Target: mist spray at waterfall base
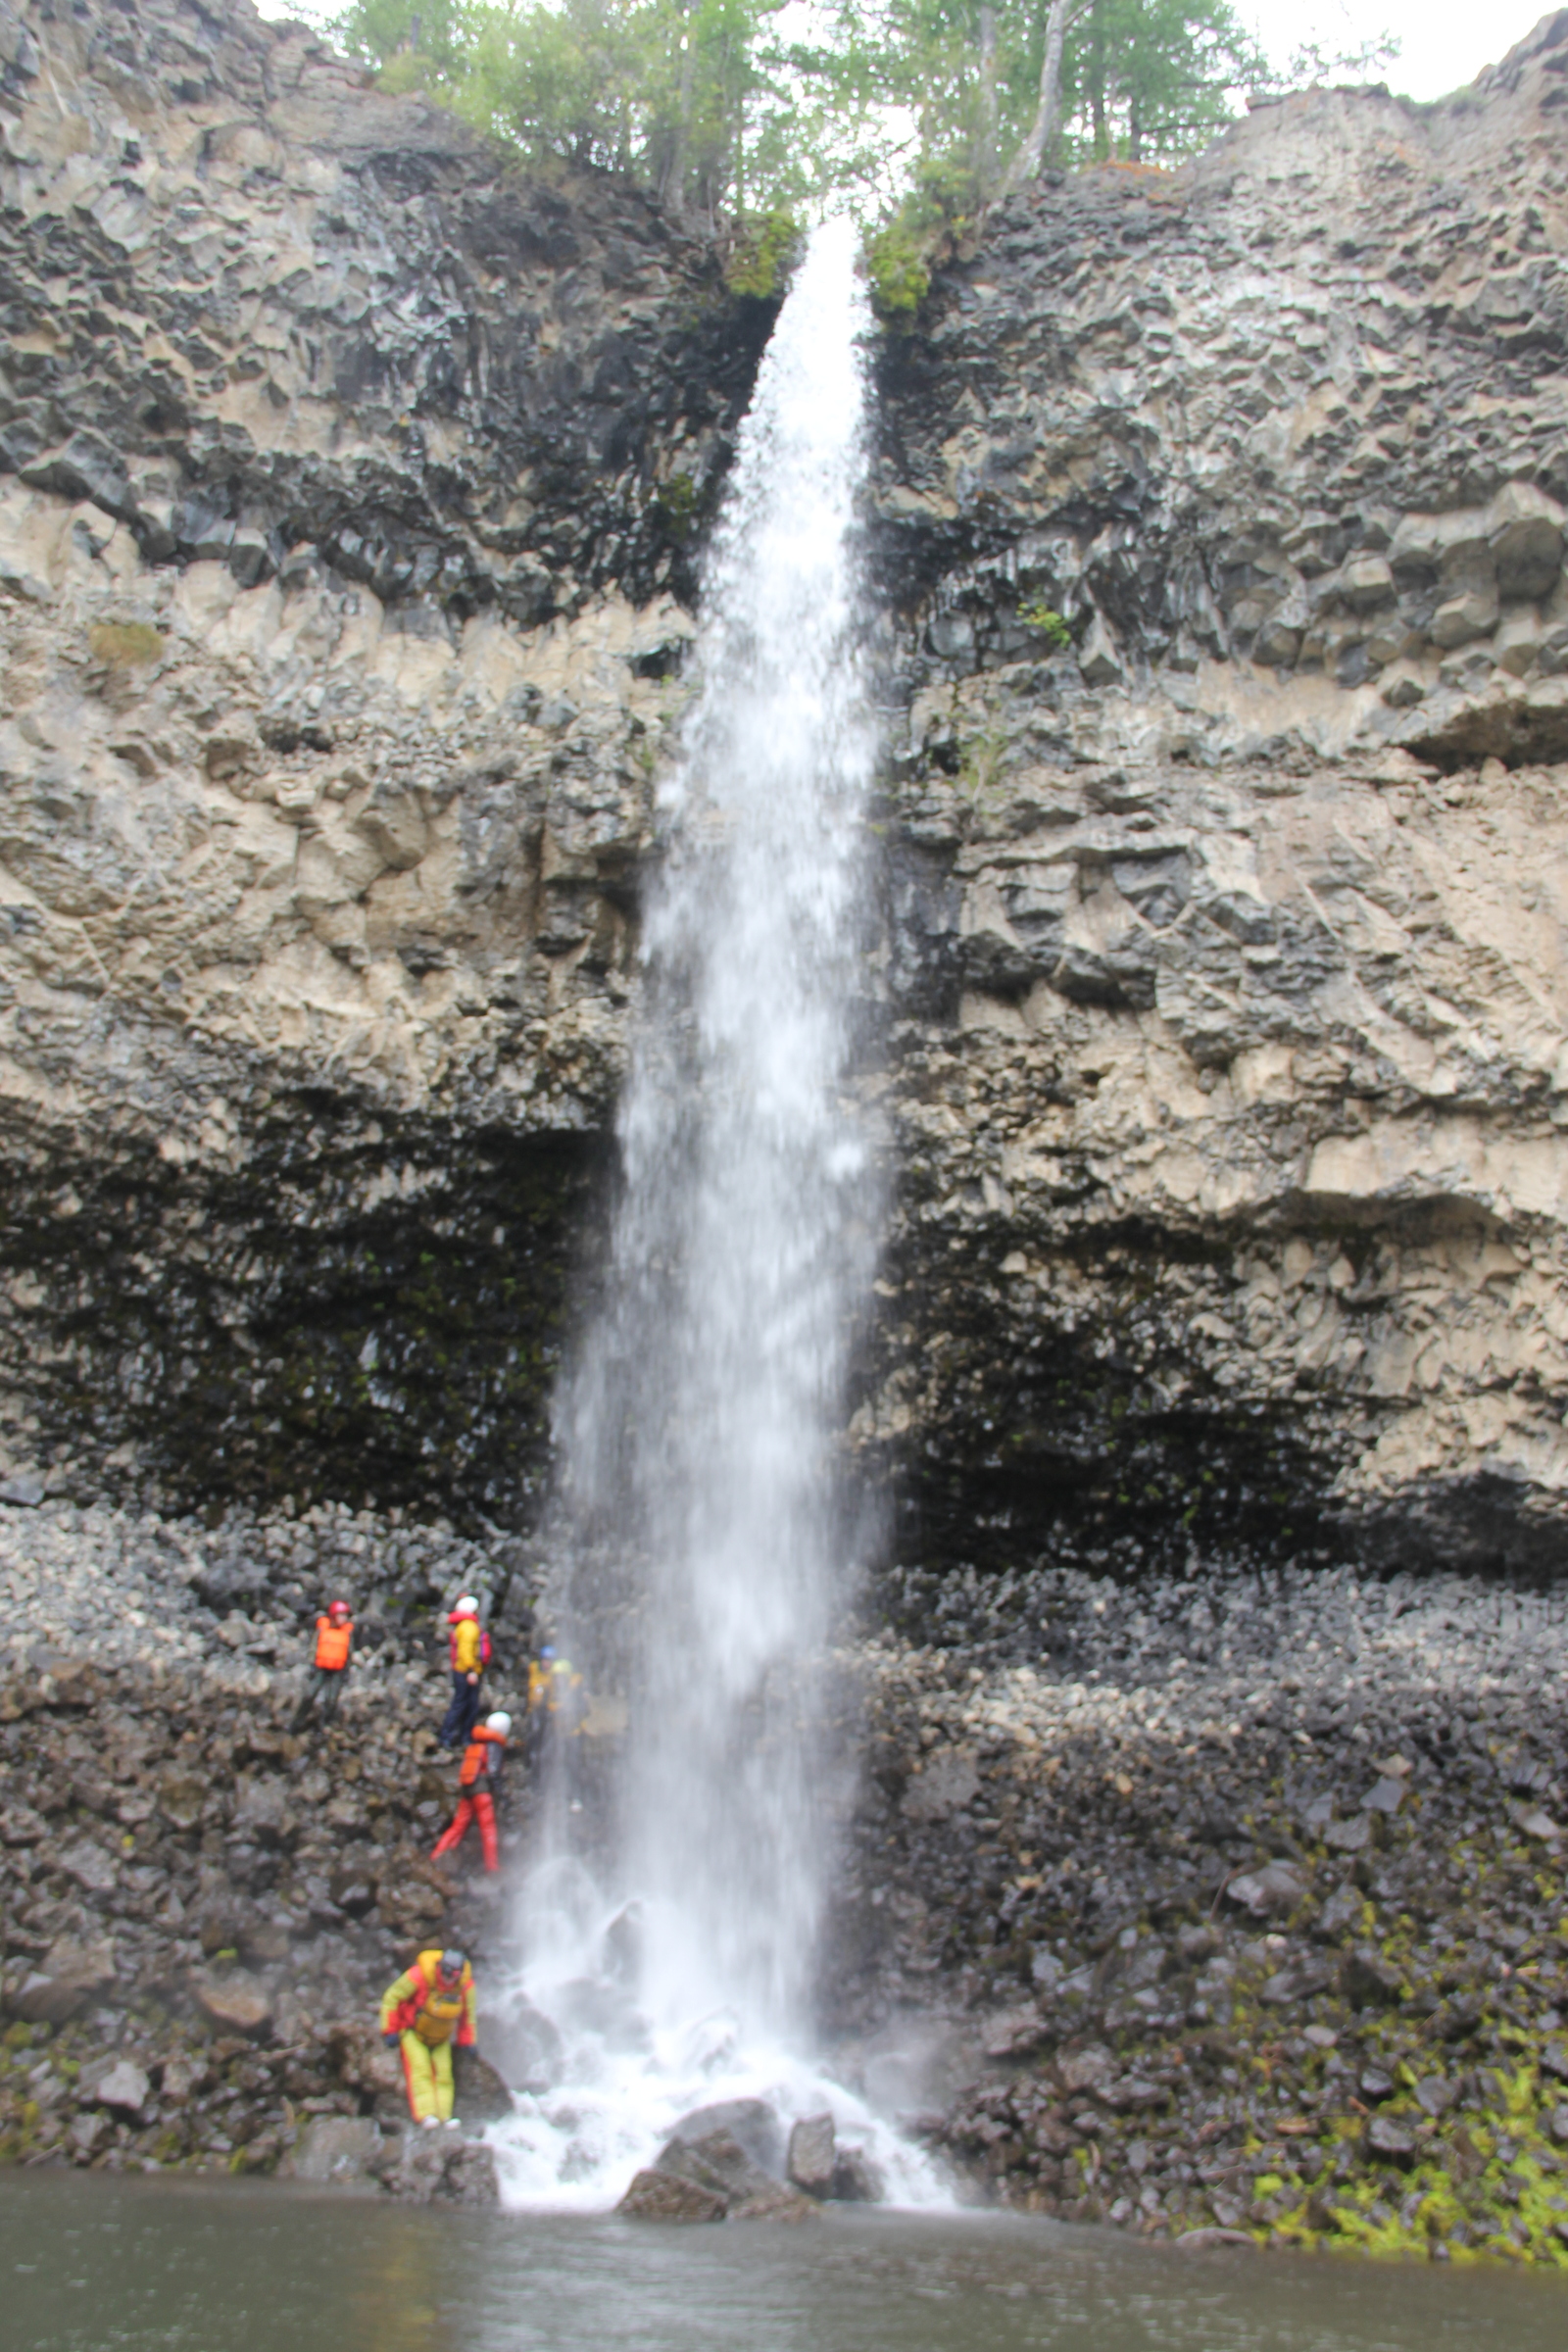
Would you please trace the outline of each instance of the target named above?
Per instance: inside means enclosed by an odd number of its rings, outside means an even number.
[[[513,2078],[532,2067],[540,2082],[497,2135],[508,2195],[526,2204],[604,2206],[693,2108],[740,2096],[765,2097],[784,2121],[824,2111],[878,2160],[897,2202],[936,2196],[925,2163],[810,2061],[810,1995],[841,1785],[822,1706],[832,1623],[853,1570],[856,1513],[840,1465],[849,1357],[877,1258],[880,1184],[852,1091],[863,983],[874,727],[859,647],[864,618],[854,545],[866,462],[861,340],[868,322],[848,221],[814,231],[765,354],[707,565],[693,702],[660,805],[660,860],[645,910],[642,1000],[617,1124],[621,1176],[604,1288],[558,1398],[557,1614],[593,1684],[626,1695],[613,1819],[589,1867],[574,1830],[568,1742],[544,1852],[517,1897],[518,1979],[488,2004],[514,2044]]]

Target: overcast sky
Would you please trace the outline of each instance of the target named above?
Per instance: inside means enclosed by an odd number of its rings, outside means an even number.
[[[1543,0],[1500,0],[1478,15],[1472,0],[1238,0],[1239,15],[1256,24],[1264,48],[1283,67],[1302,43],[1315,42],[1328,56],[1350,53],[1386,31],[1400,41],[1399,55],[1386,72],[1394,89],[1421,100],[1441,96],[1472,80],[1483,66],[1496,61],[1548,11]],[[335,13],[334,0],[257,0],[264,17],[316,20]]]
[[[1471,81],[1484,66],[1497,61],[1548,12],[1542,0],[1494,0],[1494,5],[1479,13],[1470,0],[1240,0],[1239,13],[1256,24],[1263,47],[1283,65],[1301,43],[1314,41],[1329,55],[1348,53],[1386,31],[1400,41],[1399,55],[1385,73],[1395,90],[1422,100],[1441,96]]]

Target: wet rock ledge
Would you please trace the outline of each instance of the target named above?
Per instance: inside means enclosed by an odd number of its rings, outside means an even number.
[[[1063,1569],[946,1594],[944,1646],[912,1645],[890,1624],[871,1650],[869,1767],[832,1961],[847,2070],[868,2090],[933,2102],[905,2120],[996,2203],[1200,2244],[1225,2231],[1261,2243],[1568,2263],[1568,1904],[1564,1904],[1562,1594],[1449,1578],[1208,1573],[1134,1590]],[[886,1613],[917,1619],[930,1600],[911,1589],[884,1593]]]

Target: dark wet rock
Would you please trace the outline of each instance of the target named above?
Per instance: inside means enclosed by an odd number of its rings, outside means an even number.
[[[676,2123],[671,2133],[672,2141],[697,2142],[716,2134],[730,2137],[761,2172],[776,2180],[782,2176],[786,2154],[783,2128],[777,2113],[767,2102],[756,2098],[718,2102],[691,2112]]]
[[[775,2177],[758,2163],[728,2131],[711,2131],[694,2138],[671,2138],[657,2160],[655,2169],[694,2182],[725,2198],[727,2204],[764,2192],[775,2184]]]
[[[1260,1870],[1239,1874],[1227,1883],[1226,1892],[1229,1899],[1257,1917],[1286,1916],[1298,1908],[1306,1893],[1305,1879],[1294,1865],[1274,1860]]]
[[[1357,1887],[1348,1885],[1339,1888],[1327,1899],[1312,1926],[1312,1933],[1324,1941],[1336,1940],[1360,1921],[1365,1899]]]
[[[26,2021],[56,2026],[65,2024],[117,1983],[116,1953],[113,1941],[107,1937],[84,1942],[63,1937],[49,1946],[41,1964],[19,1976],[5,2002],[10,2014]]]
[[[972,1803],[980,1788],[980,1778],[972,1757],[956,1750],[938,1753],[927,1759],[916,1777],[911,1777],[906,1786],[902,1809],[912,1822],[944,1822]]]
[[[836,2135],[833,2116],[825,2113],[798,2121],[793,2127],[789,2138],[786,2171],[788,2180],[806,2193],[824,2198],[832,2192],[836,2152]]]
[[[996,2059],[1025,2057],[1049,2045],[1058,2037],[1058,2029],[1038,2008],[1028,2007],[1005,2011],[986,2022],[981,2034],[981,2048],[985,2056]]]
[[[1337,1852],[1354,1854],[1366,1851],[1373,1841],[1373,1826],[1369,1816],[1363,1812],[1347,1821],[1331,1822],[1321,1832],[1323,1842]]]
[[[878,2203],[886,2198],[886,2181],[882,2170],[864,2148],[840,2147],[835,2158],[831,2193],[834,2201],[858,2203]]]
[[[111,1894],[119,1882],[120,1866],[116,1858],[93,1839],[79,1837],[63,1846],[57,1856],[57,1866],[84,1891],[92,1895]]]
[[[1263,2002],[1280,2007],[1293,2007],[1312,1998],[1326,1989],[1332,1981],[1333,1973],[1329,1968],[1311,1963],[1304,1963],[1277,1973],[1264,1982],[1259,1996]]]
[[[405,2202],[419,2204],[441,2203],[487,2207],[499,2203],[499,2184],[494,2152],[484,2143],[455,2138],[447,2132],[409,2129],[392,2141],[383,2143],[382,2153],[369,2161],[368,2169],[390,2194]]]
[[[1341,1972],[1341,1984],[1347,1998],[1355,2006],[1385,2008],[1396,2006],[1404,1997],[1403,1981],[1399,1970],[1370,1947],[1358,1947],[1346,1959]]]
[[[221,1976],[193,1971],[191,1988],[202,2010],[219,2030],[258,2038],[270,2031],[273,2015],[273,1997],[265,1982],[247,1970],[236,1968]]]
[[[368,2180],[371,2162],[382,2154],[382,2130],[373,2120],[356,2117],[322,2116],[311,2119],[302,2130],[294,2147],[278,2170],[286,2177],[313,2183],[348,2183]]]
[[[1059,2088],[1067,2094],[1096,2089],[1110,2078],[1114,2070],[1114,2060],[1110,2051],[1101,2044],[1091,2044],[1070,2053],[1058,2053],[1052,2070]]]
[[[639,2171],[615,2210],[626,2217],[672,2223],[719,2223],[725,2219],[729,2203],[722,2191],[706,2187],[695,2180],[658,2169]]]
[[[505,2082],[517,2091],[538,2091],[549,2087],[558,2078],[564,2055],[562,2036],[555,2023],[516,1991],[504,1997],[486,2023],[486,2047]]]
[[[1413,2131],[1394,2117],[1381,2114],[1373,2118],[1367,2129],[1367,2146],[1374,2155],[1398,2163],[1408,2163],[1414,2156],[1417,2144]]]
[[[457,2111],[466,2123],[483,2124],[502,2120],[513,2112],[515,2104],[503,2073],[475,2048],[459,2048],[454,2057],[455,2099]]]
[[[99,2077],[82,2094],[95,2104],[133,2118],[138,2117],[148,2104],[151,2085],[145,2070],[127,2058],[122,2058]]]
[[[765,2185],[753,2190],[730,2205],[727,2218],[734,2222],[760,2221],[790,2226],[816,2219],[819,2209],[816,2202],[786,2183],[768,2181]]]

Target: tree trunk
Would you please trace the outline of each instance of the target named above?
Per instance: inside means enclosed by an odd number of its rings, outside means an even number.
[[[995,7],[984,0],[979,12],[981,128],[979,174],[983,193],[989,196],[995,184],[998,167],[999,106],[997,84],[997,24]]]
[[[1142,128],[1138,98],[1134,94],[1129,102],[1128,140],[1128,159],[1136,163],[1142,161]]]
[[[1008,187],[1015,187],[1038,175],[1059,126],[1061,64],[1066,29],[1082,9],[1083,0],[1075,7],[1070,0],[1049,0],[1037,109],[1031,126],[1019,150],[1008,177]]]
[[[1109,158],[1110,145],[1107,133],[1105,92],[1105,51],[1103,18],[1103,0],[1093,0],[1088,79],[1092,118],[1094,154],[1096,162],[1103,162]]]
[[[687,214],[686,187],[689,138],[694,87],[694,55],[689,30],[681,38],[681,60],[677,116],[660,173],[657,190],[661,203],[684,223]]]

